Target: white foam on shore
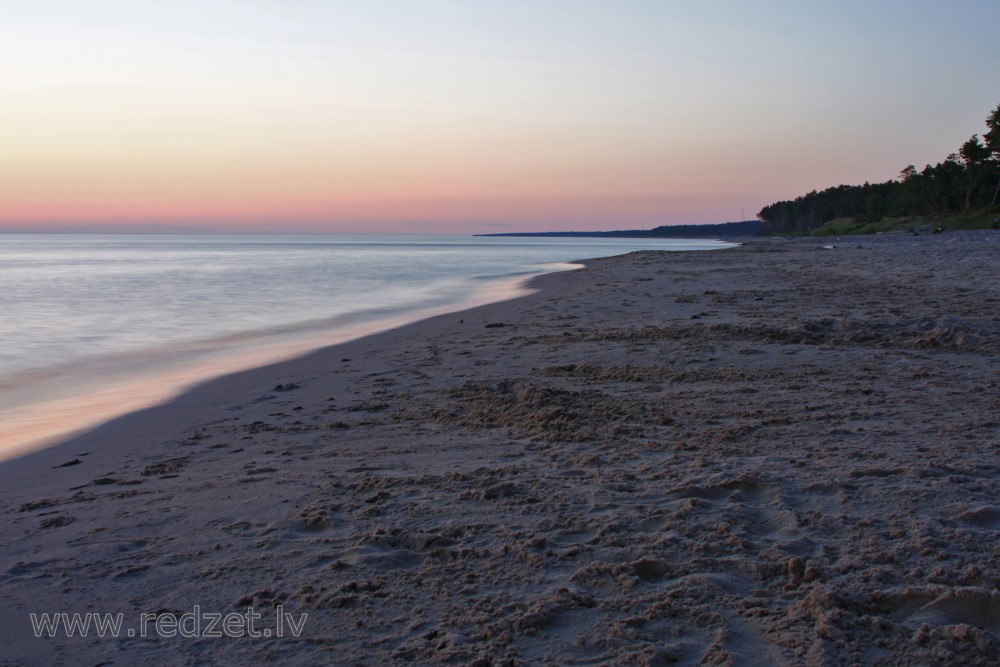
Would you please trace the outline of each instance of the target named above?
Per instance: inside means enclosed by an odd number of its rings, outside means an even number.
[[[114,355],[78,363],[59,369],[20,373],[6,379],[0,386],[0,462],[53,445],[119,416],[168,401],[195,385],[227,374],[289,360],[323,348],[353,340],[438,315],[516,298],[534,292],[526,284],[540,273],[482,282],[472,295],[450,303],[402,311],[361,313],[339,317],[327,323],[237,336],[139,353]],[[546,265],[546,273],[581,268],[580,264],[552,263]]]

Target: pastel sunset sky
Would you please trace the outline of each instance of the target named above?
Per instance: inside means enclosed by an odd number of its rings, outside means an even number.
[[[765,204],[836,184],[889,180],[905,166],[939,162],[984,126],[984,118],[1000,101],[1000,1],[857,0],[537,1],[112,0],[39,0],[5,3],[0,29],[0,230],[135,229],[152,223],[166,229],[415,233],[621,229],[751,218]]]

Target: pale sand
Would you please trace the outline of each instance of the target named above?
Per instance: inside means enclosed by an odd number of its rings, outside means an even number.
[[[305,358],[213,381],[168,405],[122,418],[74,442],[0,465],[2,531],[0,664],[443,664],[997,664],[1000,660],[1000,282],[1000,234],[979,233],[843,239],[755,240],[735,251],[643,253],[588,262],[588,269],[541,277],[537,295],[440,317],[329,349]],[[124,612],[126,628],[137,627],[140,612],[242,612],[248,604],[265,613],[257,627],[273,627],[276,605],[309,618],[299,639],[34,639],[28,612]]]

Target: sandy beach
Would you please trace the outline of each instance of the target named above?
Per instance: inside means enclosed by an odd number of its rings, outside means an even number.
[[[823,239],[753,239],[733,250],[681,253],[645,252],[587,262],[585,269],[541,276],[530,296],[433,318],[286,362],[211,381],[162,406],[128,415],[63,445],[0,464],[1,665],[273,664],[402,665],[800,665],[999,664],[1000,647],[1000,233],[961,233]],[[30,614],[124,614],[119,637],[35,637]],[[218,636],[154,620],[195,614],[246,614],[271,636]]]

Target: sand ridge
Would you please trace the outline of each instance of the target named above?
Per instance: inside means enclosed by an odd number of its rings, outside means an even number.
[[[852,238],[822,245],[811,239],[760,239],[735,250],[681,253],[643,252],[588,262],[584,270],[544,276],[535,295],[441,317],[207,384],[170,404],[124,418],[68,444],[0,465],[5,664],[109,664],[274,661],[284,664],[762,664],[996,664],[1000,657],[1000,366],[996,353],[1000,332],[1000,235],[970,232],[943,235]],[[33,611],[187,612],[195,605],[227,613],[252,606],[271,621],[277,607],[310,614],[301,637],[276,639],[34,639],[26,616]]]

